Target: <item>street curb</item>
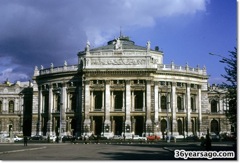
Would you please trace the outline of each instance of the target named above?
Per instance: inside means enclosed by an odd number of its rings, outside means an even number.
[[[0,155],[3,154],[11,153],[20,152],[26,151],[39,150],[47,148],[46,147],[45,145],[44,147],[34,148],[23,149],[17,150],[8,151],[0,152]]]

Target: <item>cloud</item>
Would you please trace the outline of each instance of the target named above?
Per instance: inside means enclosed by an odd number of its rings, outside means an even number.
[[[205,11],[208,0],[182,0],[160,1],[132,0],[104,0],[100,1],[92,0],[53,0],[49,1],[14,0],[10,1],[0,1],[0,15],[2,15],[0,23],[0,58],[5,57],[0,63],[5,61],[9,64],[9,69],[3,69],[3,64],[0,65],[2,72],[0,75],[0,82],[4,80],[4,77],[14,75],[13,80],[19,78],[24,80],[27,75],[30,79],[35,65],[43,65],[48,68],[52,61],[55,65],[62,65],[65,59],[71,64],[77,64],[77,52],[83,49],[87,40],[91,41],[91,46],[99,46],[115,36],[119,35],[120,25],[126,30],[134,28],[137,29],[155,26],[157,19],[164,17],[169,17],[177,15],[194,14],[199,11]],[[18,67],[18,70],[25,70],[18,75],[14,74],[13,67]]]
[[[25,81],[30,80],[29,76],[27,74],[20,72],[13,72],[15,71],[11,68],[7,68],[9,69],[6,69],[1,72],[0,73],[0,81],[6,81],[7,79],[12,82],[21,81]]]

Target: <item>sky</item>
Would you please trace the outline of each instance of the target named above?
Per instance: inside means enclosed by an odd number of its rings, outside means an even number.
[[[153,1],[141,0],[55,0],[43,1],[23,0],[0,0],[0,13],[1,17],[0,26],[0,84],[8,79],[10,82],[23,81],[27,81],[32,79],[35,66],[49,68],[52,62],[55,66],[63,66],[65,59],[69,65],[77,64],[77,53],[84,50],[87,41],[91,43],[91,48],[102,46],[107,44],[108,41],[120,36],[120,28],[123,35],[128,36],[134,41],[136,45],[146,46],[147,41],[151,41],[151,47],[159,46],[160,50],[164,52],[163,64],[169,64],[173,61],[175,65],[183,66],[187,64],[191,67],[201,67],[206,66],[207,72],[209,76],[208,84],[220,84],[226,80],[220,76],[225,73],[224,64],[219,62],[220,57],[209,55],[210,52],[225,57],[229,57],[229,51],[233,51],[237,44],[237,4],[236,0],[155,0]]]

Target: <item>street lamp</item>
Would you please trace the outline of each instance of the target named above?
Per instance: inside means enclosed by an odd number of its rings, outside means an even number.
[[[226,60],[226,57],[222,56],[223,55],[215,54],[210,52],[209,54],[211,55],[220,57],[224,59],[225,58]]]

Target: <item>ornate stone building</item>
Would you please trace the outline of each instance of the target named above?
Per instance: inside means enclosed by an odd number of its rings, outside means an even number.
[[[224,92],[213,87],[208,87],[208,76],[205,67],[201,68],[199,66],[195,68],[189,67],[188,64],[181,66],[175,65],[173,62],[167,65],[163,63],[164,53],[157,47],[152,49],[149,41],[145,47],[135,45],[135,43],[127,37],[121,36],[119,38],[109,41],[107,45],[91,49],[88,41],[85,50],[78,53],[78,63],[75,65],[69,65],[65,62],[63,66],[55,67],[52,63],[50,68],[35,67],[32,90],[31,129],[31,135],[77,135],[88,134],[103,135],[107,137],[124,134],[129,137],[133,134],[140,135],[145,135],[154,134],[162,136],[167,130],[173,135],[179,137],[184,137],[194,134],[199,136],[207,132],[207,128],[216,133],[230,131],[230,126],[224,114],[224,110],[227,109],[224,99]]]
[[[24,134],[29,135],[31,135],[31,120],[32,98],[32,86],[30,82],[17,82],[14,84],[10,83],[8,80],[2,84],[0,84],[0,135],[5,136],[9,136],[10,134],[11,133],[15,135],[20,135],[20,136]]]

